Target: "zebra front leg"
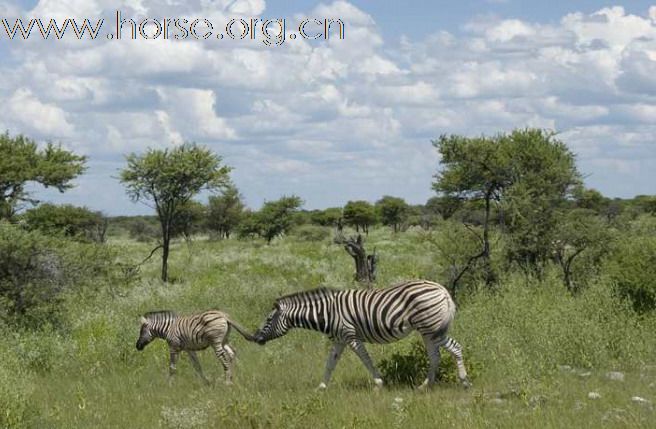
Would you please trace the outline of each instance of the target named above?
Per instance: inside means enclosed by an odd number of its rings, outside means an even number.
[[[187,353],[190,358],[192,365],[198,374],[204,382],[209,386],[210,382],[203,373],[201,365],[195,352],[193,351],[188,351]]]
[[[375,388],[378,389],[383,386],[383,382],[382,378],[380,374],[374,365],[372,360],[367,351],[363,343],[359,340],[352,340],[349,344],[350,348],[356,353],[362,362],[369,372],[373,379],[375,384]]]
[[[329,355],[326,365],[326,369],[324,374],[324,378],[318,387],[318,389],[325,389],[331,378],[333,372],[345,348],[345,344],[341,343],[334,343]]]
[[[456,361],[458,372],[458,376],[461,382],[466,389],[472,386],[468,378],[464,363],[462,352],[462,348],[460,344],[453,339],[447,336],[444,346],[448,351],[452,354]]]
[[[226,350],[222,344],[215,345],[215,353],[218,359],[222,365],[224,369],[225,373],[225,385],[232,385],[232,367],[234,352]]]
[[[170,385],[171,384],[176,371],[176,364],[179,354],[179,352],[171,349],[170,351],[169,358],[169,375],[168,379]]]
[[[435,340],[429,335],[424,335],[423,338],[425,346],[430,362],[426,378],[422,384],[417,388],[421,390],[431,387],[435,382],[436,374],[440,364],[441,359],[439,347],[442,346],[444,342],[444,338]]]

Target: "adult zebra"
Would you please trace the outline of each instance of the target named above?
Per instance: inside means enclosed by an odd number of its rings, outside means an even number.
[[[217,357],[224,368],[226,384],[232,384],[232,367],[234,360],[235,352],[227,343],[231,326],[249,341],[254,341],[254,337],[249,334],[243,327],[231,320],[225,313],[215,310],[210,310],[201,313],[188,316],[179,316],[171,311],[160,311],[150,312],[141,317],[141,324],[140,335],[136,343],[136,348],[141,351],[152,341],[157,338],[166,340],[169,347],[169,377],[174,376],[176,369],[176,362],[181,351],[187,352],[194,368],[200,377],[209,385],[209,381],[204,375],[199,361],[195,352],[212,346]]]
[[[377,387],[381,387],[383,382],[364,346],[364,342],[383,344],[399,340],[415,329],[422,335],[430,361],[427,376],[420,389],[434,385],[436,372],[440,362],[440,347],[446,348],[456,359],[459,379],[466,387],[470,386],[463,360],[461,346],[446,334],[456,313],[456,306],[447,290],[439,284],[424,280],[418,280],[401,283],[385,289],[343,290],[323,288],[287,295],[276,300],[274,308],[263,325],[255,334],[255,340],[262,345],[287,333],[290,328],[304,328],[326,333],[334,343],[328,358],[324,378],[318,388],[325,388],[344,349],[348,345],[359,357],[372,376]]]

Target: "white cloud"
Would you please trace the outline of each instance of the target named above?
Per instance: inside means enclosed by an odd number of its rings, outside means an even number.
[[[8,111],[10,116],[21,125],[31,131],[36,133],[41,137],[60,138],[67,137],[73,132],[74,128],[72,124],[67,120],[66,114],[62,109],[55,105],[41,102],[32,92],[29,88],[18,88],[8,100]]]

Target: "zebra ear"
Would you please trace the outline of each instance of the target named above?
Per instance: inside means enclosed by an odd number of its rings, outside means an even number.
[[[142,325],[147,323],[147,319],[143,316],[140,317],[140,322]]]

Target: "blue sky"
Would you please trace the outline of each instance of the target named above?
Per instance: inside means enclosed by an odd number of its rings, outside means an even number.
[[[267,48],[259,41],[148,41],[8,40],[0,26],[0,102],[5,108],[0,118],[0,128],[45,141],[51,140],[89,156],[89,171],[77,180],[77,187],[63,195],[35,188],[34,196],[43,200],[83,205],[112,214],[149,213],[148,207],[130,203],[116,177],[124,163],[123,154],[151,147],[168,147],[189,139],[212,147],[234,170],[232,177],[252,208],[285,194],[298,194],[310,209],[341,205],[351,199],[375,200],[385,194],[401,196],[413,203],[422,203],[431,196],[430,183],[440,161],[429,141],[445,132],[469,135],[491,134],[533,125],[555,130],[576,154],[587,184],[612,197],[655,193],[656,173],[656,3],[647,1],[530,2],[514,0],[444,1],[312,1],[218,0],[214,1],[82,0],[17,2],[0,0],[0,18],[110,18],[116,9],[136,19],[170,17],[207,18],[220,25],[237,16],[288,19],[288,32],[304,17],[341,18],[346,24],[346,40],[316,41],[287,40],[283,46]]]

